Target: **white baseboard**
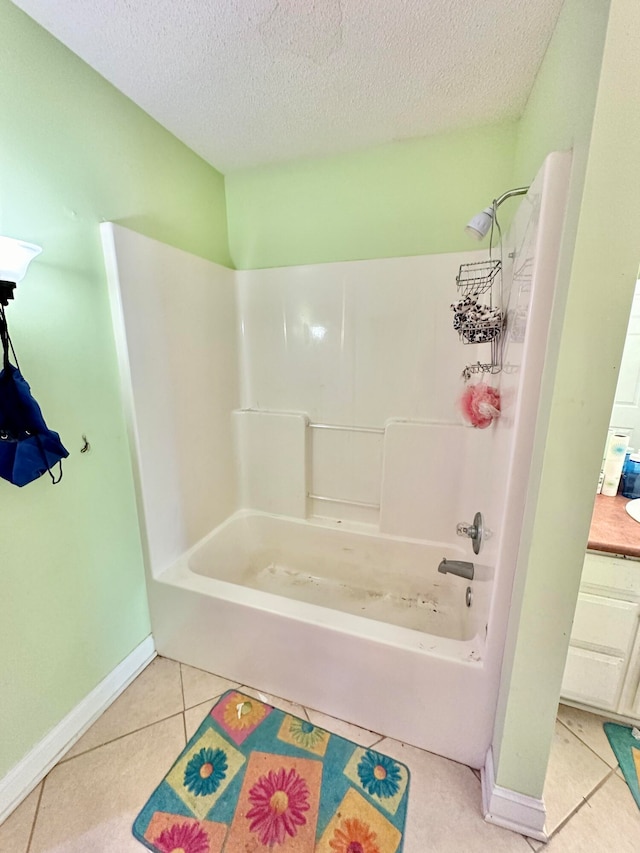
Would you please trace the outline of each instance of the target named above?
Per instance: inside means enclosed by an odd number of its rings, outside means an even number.
[[[0,781],[0,824],[12,812],[95,721],[115,700],[134,679],[156,656],[154,637],[150,634],[114,669],[16,765]]]
[[[544,829],[546,810],[543,799],[534,798],[503,787],[497,786],[495,782],[492,749],[489,748],[484,767],[481,772],[482,786],[482,800],[484,817],[487,822],[491,823],[543,842],[548,842],[548,837]]]

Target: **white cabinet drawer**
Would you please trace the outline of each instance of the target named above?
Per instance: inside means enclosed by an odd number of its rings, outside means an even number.
[[[562,684],[562,696],[568,699],[609,710],[615,710],[625,674],[625,662],[623,658],[582,649],[570,646]]]
[[[571,637],[571,644],[595,646],[602,650],[626,656],[634,638],[638,620],[639,604],[581,593],[578,598]]]
[[[626,597],[632,599],[640,599],[640,561],[596,554],[586,553],[583,567],[582,586],[601,595],[610,595]]]

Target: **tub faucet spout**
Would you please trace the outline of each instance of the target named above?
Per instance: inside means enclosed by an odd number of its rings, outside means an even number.
[[[473,580],[474,574],[474,563],[455,560],[449,560],[443,558],[438,567],[438,572],[446,574],[451,573],[468,580]]]

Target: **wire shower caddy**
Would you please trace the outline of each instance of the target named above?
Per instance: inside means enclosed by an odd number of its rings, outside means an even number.
[[[501,337],[504,326],[504,316],[500,305],[494,305],[493,289],[496,281],[501,284],[502,264],[500,260],[490,258],[489,260],[465,264],[461,264],[456,280],[458,292],[461,298],[452,307],[454,311],[454,326],[463,344],[477,344],[490,343],[491,347],[490,363],[477,362],[466,366],[462,375],[467,380],[475,373],[499,373],[501,368]]]
[[[461,265],[456,280],[458,291],[463,296],[477,296],[491,290],[493,282],[496,276],[501,269],[501,260],[490,259],[489,260],[464,264]]]

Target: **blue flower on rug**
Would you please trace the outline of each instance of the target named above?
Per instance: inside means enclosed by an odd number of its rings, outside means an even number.
[[[357,767],[357,773],[364,789],[370,794],[382,798],[388,798],[397,794],[400,787],[400,768],[391,758],[373,751],[367,751],[362,758]]]
[[[203,748],[191,758],[186,767],[184,775],[184,786],[196,796],[206,796],[215,792],[226,775],[228,765],[226,756],[223,750],[218,749]]]
[[[289,727],[289,733],[295,742],[305,748],[312,749],[327,737],[327,733],[323,729],[316,727],[311,723],[297,718],[292,718]]]

